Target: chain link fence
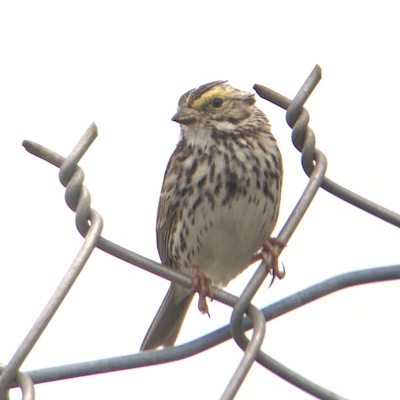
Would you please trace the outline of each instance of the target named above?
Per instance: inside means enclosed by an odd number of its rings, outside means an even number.
[[[192,286],[191,277],[167,268],[102,237],[103,220],[100,214],[92,208],[90,194],[83,184],[84,174],[78,163],[98,135],[96,125],[92,124],[68,157],[64,157],[34,142],[24,140],[23,145],[27,151],[60,169],[59,178],[66,191],[66,203],[76,214],[76,227],[85,240],[82,247],[46,306],[6,366],[0,364],[0,399],[9,399],[9,388],[20,387],[23,400],[35,399],[34,385],[41,383],[160,364],[187,358],[233,338],[243,351],[243,356],[220,399],[226,400],[234,398],[254,362],[258,363],[300,389],[320,399],[338,400],[345,398],[305,378],[262,351],[261,346],[264,339],[266,322],[339,290],[362,284],[400,279],[400,265],[372,268],[351,272],[336,276],[298,292],[262,309],[256,308],[251,302],[253,297],[268,275],[268,269],[263,261],[239,298],[214,287],[214,298],[232,307],[233,311],[230,324],[189,343],[166,349],[29,371],[21,372],[20,367],[44,331],[81,272],[94,249],[98,248],[111,255],[188,288]],[[315,137],[312,130],[308,127],[309,117],[304,105],[321,78],[321,69],[317,65],[292,101],[271,89],[257,84],[254,88],[259,96],[287,110],[287,122],[292,129],[292,140],[294,145],[302,154],[302,166],[309,178],[307,186],[290,216],[278,236],[279,243],[287,244],[318,190],[322,188],[339,198],[391,224],[400,227],[400,215],[382,207],[344,188],[326,177],[327,160],[323,153],[315,147]],[[244,333],[252,330],[250,340]]]

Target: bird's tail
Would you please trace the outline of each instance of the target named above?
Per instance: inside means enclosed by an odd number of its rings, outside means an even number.
[[[174,344],[176,340],[191,302],[193,298],[194,294],[187,289],[172,283],[153,321],[145,337],[141,346],[140,351],[150,350],[160,347],[169,347]]]

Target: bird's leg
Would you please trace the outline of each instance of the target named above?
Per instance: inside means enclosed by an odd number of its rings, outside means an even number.
[[[272,276],[271,286],[274,281],[275,277],[277,277],[280,279],[284,278],[285,274],[285,270],[284,267],[280,270],[278,261],[279,257],[276,247],[280,247],[281,248],[285,247],[285,243],[280,242],[278,238],[268,238],[263,244],[261,251],[253,256],[251,260],[251,264],[257,261],[264,260],[267,266],[269,272]]]
[[[208,309],[207,300],[207,293],[210,298],[212,302],[214,294],[212,287],[211,280],[205,276],[205,274],[201,271],[199,267],[195,266],[193,269],[193,277],[192,292],[198,292],[199,296],[198,309],[202,314],[206,314],[210,317]]]

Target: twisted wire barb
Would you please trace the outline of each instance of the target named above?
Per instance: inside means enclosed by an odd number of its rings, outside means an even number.
[[[100,236],[103,224],[101,216],[95,211],[90,209],[89,205],[90,212],[88,213],[91,223],[90,228],[87,229],[87,234],[83,244],[76,257],[44,309],[0,376],[0,398],[5,397],[12,382],[18,375],[18,370],[32,349],[65,298],[80,273],[95,247],[97,241]],[[84,153],[90,144],[80,147],[79,151],[72,153],[67,165],[68,170],[65,174],[64,184],[68,187],[70,185],[74,186],[74,182],[83,180],[83,173],[74,162],[78,160]],[[90,196],[88,196],[83,186],[80,186],[80,193],[79,198],[82,203],[90,202]],[[88,137],[97,135],[96,125],[92,125],[86,133],[84,139]],[[48,157],[47,161],[54,160],[53,155],[42,148],[43,153]],[[28,151],[32,148],[30,142],[23,142]],[[62,163],[58,166],[63,167]]]
[[[244,349],[244,356],[223,395],[222,399],[233,399],[254,360],[301,389],[321,399],[342,399],[344,398],[308,380],[270,357],[260,350],[265,332],[265,321],[269,321],[308,303],[336,291],[356,285],[387,280],[400,279],[400,265],[357,271],[337,276],[298,292],[267,307],[260,311],[249,303],[268,273],[265,263],[262,262],[240,298],[214,287],[214,298],[234,308],[231,320],[231,324],[191,342],[176,347],[130,355],[49,368],[27,372],[21,376],[29,376],[34,384],[57,380],[164,363],[188,357],[213,347],[229,339],[233,336],[240,347]],[[320,69],[317,65],[293,101],[261,85],[254,85],[255,89],[260,96],[287,110],[287,122],[293,128],[292,139],[295,146],[302,154],[302,165],[310,179],[304,192],[278,237],[281,243],[287,243],[313,199],[318,188],[322,187],[333,194],[366,211],[395,225],[400,227],[400,216],[344,188],[325,177],[327,163],[324,154],[315,148],[315,136],[308,126],[309,116],[303,106],[321,77]],[[102,224],[101,216],[90,207],[90,194],[83,185],[84,174],[77,164],[97,135],[97,128],[93,124],[69,156],[65,158],[33,142],[25,141],[23,144],[28,151],[60,168],[60,181],[66,188],[65,198],[69,207],[76,212],[76,226],[81,235],[86,237],[84,245],[92,234],[93,240],[86,250],[84,259],[78,260],[79,267],[82,268],[94,246],[125,261],[186,287],[191,288],[191,276],[174,271],[126,249],[100,236]],[[58,308],[57,304],[53,310],[45,309],[0,377],[0,387],[3,392],[8,388],[23,385],[18,381],[12,381],[22,375],[18,370],[23,361]],[[58,291],[64,291],[64,298],[69,288],[63,287],[64,279],[53,297],[62,297]],[[253,328],[253,335],[250,342],[243,332]],[[246,312],[252,318],[244,317]],[[74,280],[68,280],[71,286]]]
[[[325,156],[318,151],[318,155],[315,170],[313,164],[315,144],[315,138],[312,130],[308,127],[309,117],[308,112],[302,108],[321,78],[321,69],[316,66],[289,106],[287,114],[292,123],[293,129],[293,140],[303,151],[303,164],[310,172],[310,179],[301,197],[278,237],[280,245],[277,251],[278,255],[287,243],[314,198],[326,171],[327,164]],[[254,361],[262,355],[261,347],[265,334],[265,320],[257,314],[262,312],[251,307],[251,301],[269,273],[266,263],[262,262],[241,295],[233,310],[230,327],[233,337],[238,345],[244,350],[244,356],[221,399],[233,399]],[[241,326],[247,309],[250,313],[254,326],[254,333],[252,339],[248,340]],[[257,92],[258,85],[253,86]],[[326,390],[319,387],[315,390]],[[261,331],[261,324],[264,328],[264,331]]]
[[[321,187],[342,199],[388,222],[400,227],[400,215],[382,207],[343,187],[325,177],[327,163],[325,155],[315,147],[315,137],[313,131],[308,127],[309,113],[302,107],[321,78],[321,69],[317,64],[293,101],[261,85],[253,85],[256,92],[263,98],[287,110],[286,120],[288,124],[292,129],[292,141],[294,145],[302,154],[302,167],[310,179],[304,192],[291,215],[278,236],[279,240],[286,244],[312,201],[317,191]],[[294,372],[261,351],[258,354],[257,361],[273,372],[307,392],[321,399],[337,399],[341,397],[319,386]],[[332,292],[350,286],[370,282],[369,280],[363,281],[366,275],[375,277],[373,281],[392,279],[400,279],[400,269],[398,265],[393,267],[381,268],[362,271],[339,276],[325,282],[326,288],[335,283],[335,288],[332,288]],[[314,290],[308,291],[315,294],[315,299],[330,293],[321,291],[321,286],[315,285]],[[304,298],[299,305],[304,305],[308,301]],[[359,278],[351,283],[353,277]]]
[[[297,131],[297,128],[293,124],[297,114],[296,103],[282,95],[262,85],[257,84],[253,86],[259,96],[288,111],[287,120],[289,126],[293,128],[292,140],[296,148],[303,153],[302,162],[303,168],[309,177],[313,169],[313,159],[315,162],[322,152],[315,148],[315,139],[302,141],[302,133]],[[349,190],[326,177],[324,177],[321,183],[321,187],[332,194],[353,205],[395,226],[400,227],[400,215]],[[317,64],[310,76],[321,73],[320,67]],[[306,115],[299,114],[299,119],[306,118]],[[306,131],[309,135],[312,131]],[[305,146],[303,149],[303,142]]]

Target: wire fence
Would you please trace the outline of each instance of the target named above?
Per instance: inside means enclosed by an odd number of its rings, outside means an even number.
[[[120,259],[188,288],[192,286],[192,277],[165,267],[116,244],[101,236],[103,221],[101,215],[91,207],[90,194],[83,184],[84,174],[78,163],[98,135],[96,125],[92,124],[68,157],[64,157],[34,142],[24,140],[23,145],[27,151],[59,168],[59,178],[66,191],[66,203],[76,214],[76,227],[84,239],[83,245],[48,303],[6,366],[0,365],[0,399],[9,399],[9,388],[20,387],[23,400],[35,399],[34,384],[155,365],[183,359],[192,356],[233,338],[243,351],[243,357],[220,399],[233,399],[255,361],[300,389],[320,399],[339,400],[343,397],[311,381],[285,366],[262,351],[261,346],[264,339],[266,322],[339,290],[361,284],[400,279],[400,265],[365,269],[336,276],[298,292],[262,309],[257,308],[251,304],[251,300],[268,275],[268,269],[265,262],[261,263],[240,297],[234,296],[218,288],[214,288],[214,299],[233,307],[230,324],[189,343],[166,349],[23,372],[19,371],[21,366],[63,301],[96,247]],[[307,186],[290,216],[278,236],[280,243],[287,244],[320,187],[351,204],[391,224],[400,227],[400,215],[382,207],[352,192],[325,177],[327,162],[323,153],[315,147],[315,136],[308,126],[309,116],[304,105],[321,78],[321,68],[316,66],[292,101],[271,89],[257,84],[254,88],[259,96],[287,110],[287,122],[292,129],[292,140],[294,145],[302,154],[302,166],[309,178]],[[251,340],[244,333],[251,329]]]

